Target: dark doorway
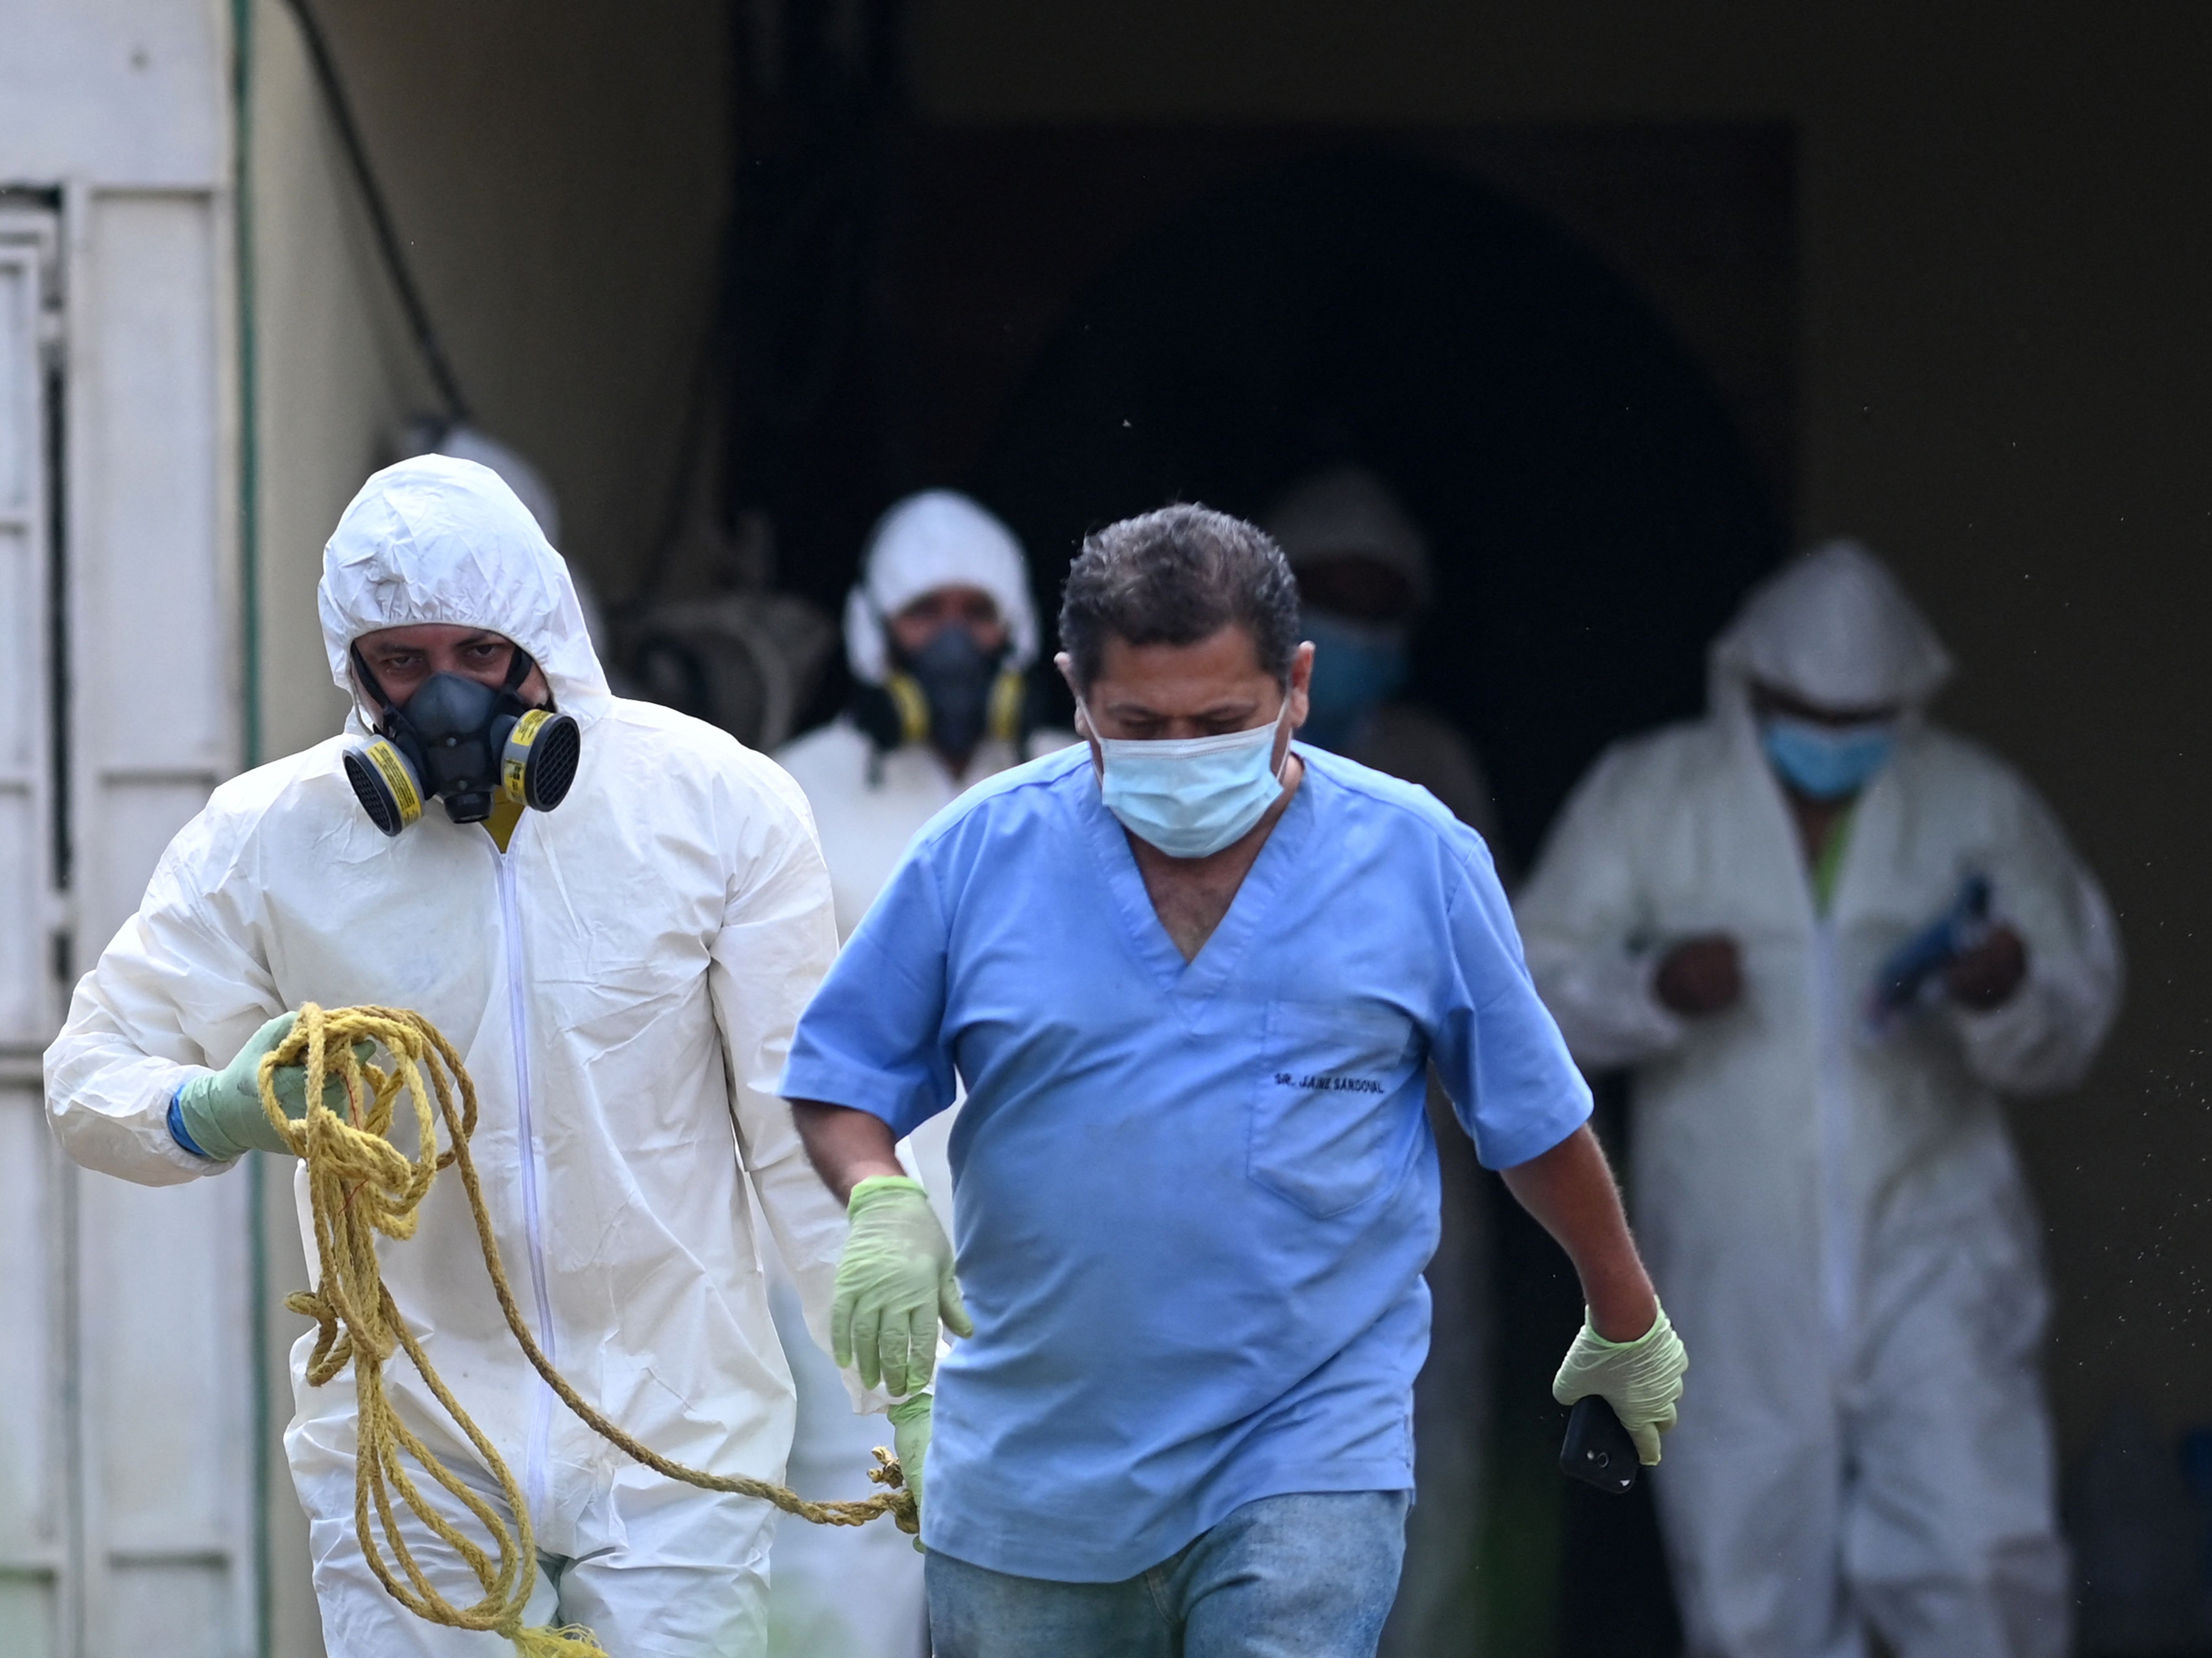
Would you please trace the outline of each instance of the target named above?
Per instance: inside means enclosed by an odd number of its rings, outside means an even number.
[[[1370,155],[1296,162],[1183,211],[1113,264],[1077,302],[1007,409],[971,481],[1030,547],[1046,607],[1085,529],[1175,498],[1256,515],[1280,489],[1316,466],[1349,459],[1373,466],[1395,485],[1437,548],[1439,589],[1419,654],[1419,692],[1474,738],[1492,774],[1512,850],[1525,861],[1563,795],[1605,741],[1699,706],[1705,643],[1784,540],[1768,482],[1706,378],[1634,290],[1551,223],[1447,168]]]

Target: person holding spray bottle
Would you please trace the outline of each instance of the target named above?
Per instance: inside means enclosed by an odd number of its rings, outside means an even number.
[[[1887,569],[1856,543],[1832,542],[1756,589],[1712,649],[1707,717],[1617,746],[1571,797],[1520,899],[1518,916],[1534,978],[1578,1059],[1634,1072],[1632,1186],[1639,1230],[1700,1367],[1699,1411],[1675,1437],[1656,1489],[1692,1653],[1700,1658],[1824,1658],[1863,1651],[1869,1625],[1899,1658],[2051,1658],[2068,1650],[2069,1567],[2057,1525],[2053,1437],[2037,1367],[2046,1308],[2033,1210],[2001,1117],[2000,1096],[2051,1093],[2079,1081],[2110,1026],[2120,996],[2120,952],[2110,906],[2044,804],[2006,765],[1922,716],[1952,668],[1948,654]]]

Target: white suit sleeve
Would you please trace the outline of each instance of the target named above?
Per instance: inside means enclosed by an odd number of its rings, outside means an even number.
[[[1601,758],[1565,805],[1516,904],[1516,917],[1531,976],[1576,1060],[1588,1070],[1633,1065],[1674,1048],[1684,1037],[1684,1023],[1660,1003],[1653,987],[1658,949],[1635,859],[1639,811],[1649,812],[1652,802],[1638,800],[1626,756],[1618,750]]]
[[[710,968],[710,985],[728,1059],[738,1147],[772,1239],[799,1293],[809,1332],[825,1353],[830,1350],[829,1310],[848,1228],[847,1214],[806,1157],[790,1107],[776,1091],[796,1023],[836,953],[838,945],[830,875],[804,808],[779,812],[772,798],[762,805],[776,820],[760,832],[763,848],[730,894]],[[846,1381],[858,1411],[882,1411],[891,1402],[890,1394],[862,1389],[848,1370]]]
[[[2023,1095],[2057,1092],[2076,1085],[2086,1073],[2118,1011],[2124,971],[2116,920],[2096,877],[2069,848],[2053,815],[2027,786],[2008,776],[1989,872],[1996,917],[2018,930],[2027,945],[2027,976],[2009,1001],[1990,1012],[1952,1011],[1970,1067],[1979,1079],[2003,1093]]]
[[[67,1154],[83,1167],[147,1186],[175,1185],[234,1166],[196,1156],[176,1143],[167,1127],[168,1102],[179,1083],[196,1072],[227,1064],[259,1025],[284,1009],[254,942],[254,917],[240,907],[253,898],[215,854],[205,814],[180,832],[158,866],[138,911],[123,926],[74,991],[68,1020],[45,1056],[47,1114],[53,1131]]]

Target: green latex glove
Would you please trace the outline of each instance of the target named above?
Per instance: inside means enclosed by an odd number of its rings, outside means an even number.
[[[863,1384],[902,1396],[928,1385],[933,1373],[940,1313],[945,1326],[962,1337],[974,1333],[954,1276],[953,1253],[920,1182],[910,1178],[883,1176],[863,1179],[854,1187],[848,1204],[851,1230],[839,1265],[831,1314],[833,1356],[839,1367],[856,1365]]]
[[[1613,1343],[1596,1335],[1586,1319],[1556,1377],[1553,1392],[1559,1404],[1568,1405],[1595,1393],[1606,1399],[1634,1442],[1640,1462],[1650,1466],[1661,1461],[1660,1436],[1674,1427],[1687,1365],[1686,1352],[1662,1308],[1650,1330],[1632,1342]]]
[[[894,1429],[894,1448],[899,1460],[906,1488],[914,1494],[918,1515],[923,1496],[924,1468],[932,1434],[933,1400],[932,1393],[919,1393],[894,1405],[887,1413]],[[918,1534],[913,1540],[915,1551],[924,1551],[923,1543]]]
[[[212,1159],[228,1161],[252,1149],[280,1154],[289,1150],[264,1113],[259,1094],[258,1072],[261,1060],[288,1036],[297,1015],[289,1011],[264,1024],[222,1070],[194,1076],[183,1085],[177,1095],[179,1115],[194,1143]],[[296,1121],[306,1114],[304,1064],[276,1067],[273,1088],[287,1116]],[[336,1111],[346,1099],[343,1082],[333,1076],[325,1081],[323,1102]],[[371,1044],[354,1044],[356,1057],[365,1061],[374,1050]]]

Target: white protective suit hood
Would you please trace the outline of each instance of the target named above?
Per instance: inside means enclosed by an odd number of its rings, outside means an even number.
[[[567,566],[513,491],[489,467],[471,460],[433,454],[404,460],[371,475],[344,512],[325,549],[317,603],[334,682],[356,700],[348,729],[362,731],[371,721],[350,670],[349,649],[361,637],[388,627],[444,623],[495,631],[520,646],[543,669],[556,706],[587,725],[610,706],[610,692]]]
[[[1370,559],[1401,575],[1412,588],[1417,606],[1426,606],[1434,586],[1427,541],[1384,479],[1368,468],[1346,464],[1316,473],[1291,488],[1273,506],[1262,526],[1281,549],[1293,570],[1328,558],[1356,556]]]
[[[517,451],[465,422],[450,425],[422,451],[477,462],[491,469],[502,479],[538,522],[547,540],[557,546],[562,539],[562,520],[556,497],[544,475]]]
[[[1019,672],[1035,661],[1038,647],[1037,620],[1030,593],[1026,560],[1018,540],[1004,523],[973,499],[954,491],[933,490],[908,497],[887,510],[873,527],[863,558],[861,579],[849,593],[844,617],[848,664],[856,679],[871,685],[883,685],[890,674],[884,623],[899,610],[932,589],[955,584],[976,587],[992,596],[1007,625],[1012,648],[1006,666]]]
[[[1849,710],[1893,705],[1914,713],[1923,709],[1953,674],[1953,661],[1925,619],[1885,564],[1856,540],[1836,539],[1802,556],[1755,588],[1712,647],[1709,661],[1715,709],[1743,705],[1747,687],[1753,682],[1774,686],[1819,707]]]

